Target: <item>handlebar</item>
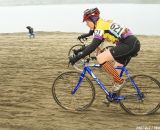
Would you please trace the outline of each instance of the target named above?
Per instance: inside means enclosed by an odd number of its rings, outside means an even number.
[[[98,66],[95,64],[89,64],[90,62],[90,60],[96,60],[96,57],[92,56],[94,57],[83,58],[82,60],[79,60],[84,67],[85,65],[92,66],[96,66],[94,65]],[[70,62],[68,62],[68,68],[70,66]],[[73,66],[75,66],[74,64]]]
[[[78,38],[79,41],[84,44],[88,39],[89,38],[84,38],[80,39]]]

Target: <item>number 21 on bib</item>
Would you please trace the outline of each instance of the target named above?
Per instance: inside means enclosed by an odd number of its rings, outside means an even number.
[[[94,31],[94,36],[102,37],[103,33],[103,30],[97,29]]]

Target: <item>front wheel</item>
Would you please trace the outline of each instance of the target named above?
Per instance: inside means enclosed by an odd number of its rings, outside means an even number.
[[[84,76],[84,77],[80,85],[80,86],[74,94],[72,94],[72,92],[78,82],[79,78],[81,73],[74,71],[68,71],[70,72],[65,72],[58,76],[54,81],[52,88],[52,93],[53,97],[57,104],[63,108],[64,109],[72,111],[81,111],[85,110],[89,107],[90,107],[93,102],[95,98],[95,89],[93,85],[93,84],[87,76]]]
[[[130,78],[133,79],[135,83],[138,87],[141,92],[141,95],[139,95],[134,87],[133,86],[133,82],[132,84],[129,78],[128,80],[127,78],[126,83],[124,86],[121,90],[120,93],[121,95],[125,95],[125,99],[120,102],[120,106],[127,112],[134,115],[147,115],[155,113],[160,107],[160,82],[154,78],[150,76],[146,75],[136,75]]]

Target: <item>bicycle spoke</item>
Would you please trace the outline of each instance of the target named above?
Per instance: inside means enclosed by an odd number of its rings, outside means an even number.
[[[95,90],[91,81],[85,76],[82,81],[79,88],[78,89],[74,94],[71,93],[75,87],[78,81],[80,74],[79,72],[74,72],[74,71],[72,72],[66,72],[57,77],[53,84],[52,89],[53,98],[55,99],[56,103],[62,107],[62,108],[73,111],[78,111],[87,109],[92,103],[94,101],[95,95]]]
[[[126,111],[132,114],[139,115],[144,115],[151,114],[155,112],[159,109],[160,105],[160,100],[159,102],[160,97],[159,92],[160,94],[160,83],[155,79],[149,76],[145,75],[135,75],[137,76],[133,76],[134,81],[140,90],[144,97],[141,100],[140,97],[138,95],[135,89],[129,80],[126,80],[126,84],[124,88],[122,88],[121,93],[121,95],[125,95],[126,97],[126,99],[120,103],[121,107]]]

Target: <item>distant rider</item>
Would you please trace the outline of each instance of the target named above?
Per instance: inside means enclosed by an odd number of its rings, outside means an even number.
[[[29,38],[35,38],[35,36],[33,28],[30,26],[25,27],[29,30]]]

